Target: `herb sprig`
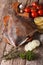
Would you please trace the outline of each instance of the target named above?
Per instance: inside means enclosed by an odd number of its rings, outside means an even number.
[[[32,51],[26,51],[28,52],[23,51],[23,52],[16,49],[15,51],[13,47],[13,51],[12,49],[8,54],[4,55],[3,56],[4,59],[9,60],[14,59],[20,57],[21,59],[25,59],[31,61],[31,60],[35,60],[36,58],[36,54]]]

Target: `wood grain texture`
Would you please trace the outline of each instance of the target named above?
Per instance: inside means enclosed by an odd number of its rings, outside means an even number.
[[[7,44],[4,41],[0,42],[0,65],[43,65],[43,43],[42,43],[42,46],[39,47],[40,47],[33,51],[37,53],[39,58],[36,59],[36,60],[32,61],[23,60],[19,58],[17,58],[13,60],[8,60],[8,61],[4,60],[1,57],[2,57],[2,55],[8,53],[12,47],[11,45]],[[33,2],[37,1],[37,0],[30,0],[28,1],[28,4],[31,4]],[[1,12],[2,11],[0,7],[0,19],[2,14]],[[43,2],[43,0],[39,0],[39,3],[42,3]],[[0,38],[2,38],[0,34]],[[14,0],[12,2],[16,1]],[[5,0],[2,1],[5,1]],[[5,48],[5,47],[7,47]],[[1,1],[1,0],[0,0]],[[22,0],[21,0],[22,1]],[[24,1],[24,0],[23,0]],[[3,8],[2,8],[3,9]],[[6,13],[7,14],[7,13]]]
[[[6,49],[5,47],[4,55],[8,53],[11,49],[13,46],[8,44],[6,44]]]
[[[12,65],[12,60],[8,60],[8,61],[2,59],[1,64],[2,65]],[[5,47],[4,55],[8,53],[12,47],[11,45],[7,44],[6,45],[6,49]]]
[[[43,4],[43,0],[39,0],[39,3]]]
[[[2,60],[1,65],[12,65],[12,60],[5,61],[7,60]]]
[[[32,3],[33,2],[38,2],[38,0],[31,0],[31,5]]]
[[[1,42],[0,45],[0,64],[2,59],[1,57],[3,56],[4,50],[6,44],[3,42]]]
[[[13,60],[13,65],[25,65],[26,61],[19,58]]]

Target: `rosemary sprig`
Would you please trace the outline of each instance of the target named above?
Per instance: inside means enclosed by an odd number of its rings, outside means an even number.
[[[19,51],[15,51],[17,52],[13,51],[13,53],[11,53],[5,57],[4,55],[4,57],[6,60],[13,59],[17,58],[19,55]]]
[[[17,52],[18,51],[17,48],[12,47],[10,51],[9,50],[9,54],[8,52],[7,54],[2,56],[3,59],[5,56],[5,58],[8,57],[13,54]]]
[[[11,51],[7,54],[5,56],[4,54],[2,58],[5,57],[9,56],[11,54],[16,52],[17,50],[18,52],[19,47],[23,45],[21,44],[24,44],[24,42],[29,38],[27,38],[21,43],[20,42],[20,46],[19,44],[16,48],[12,47]]]
[[[36,55],[33,51],[23,52],[25,51],[22,52],[16,49],[16,52],[13,48],[13,50],[9,55],[9,53],[3,56],[3,58],[5,58],[7,60],[15,59],[16,58],[21,57],[19,58],[30,60],[28,61],[36,59]]]

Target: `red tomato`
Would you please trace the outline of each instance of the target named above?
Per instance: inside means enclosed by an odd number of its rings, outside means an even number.
[[[36,8],[38,9],[42,9],[43,8],[42,5],[37,5]]]
[[[34,2],[33,1],[32,6],[36,7],[38,5],[36,4],[38,3]]]
[[[41,8],[38,12],[39,15],[43,15],[43,10]]]
[[[31,10],[31,12],[34,12],[38,10],[34,7],[32,7]]]
[[[28,13],[32,12],[30,11],[32,10],[28,7],[29,8],[25,8],[24,11]]]
[[[38,15],[38,13],[36,12],[32,12],[31,15],[33,17],[37,17]]]

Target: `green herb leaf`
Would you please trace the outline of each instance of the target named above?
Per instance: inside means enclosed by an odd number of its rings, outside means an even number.
[[[30,60],[34,60],[36,58],[36,54],[34,52],[30,51],[29,50],[26,54],[26,59],[30,61]]]
[[[36,58],[36,54],[32,51],[23,52],[19,51],[17,49],[15,50],[11,51],[13,52],[9,51],[11,52],[7,54],[2,57],[5,58],[7,60],[16,59],[14,58],[20,57],[20,58],[29,60],[29,61],[37,59]]]
[[[26,57],[25,53],[21,53],[19,54],[20,58],[25,59]]]

